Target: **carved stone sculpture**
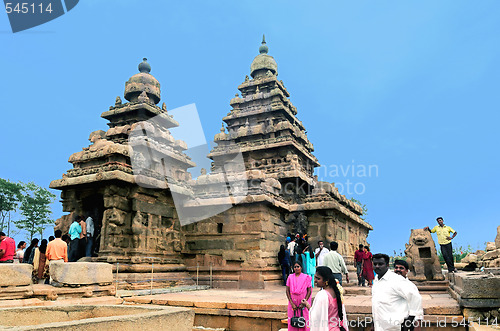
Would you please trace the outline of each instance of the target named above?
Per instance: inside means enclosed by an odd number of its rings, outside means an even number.
[[[409,242],[406,246],[405,252],[410,270],[408,277],[411,280],[421,281],[432,280],[444,280],[444,277],[442,273],[434,242],[431,235],[427,230],[421,229],[412,229]]]

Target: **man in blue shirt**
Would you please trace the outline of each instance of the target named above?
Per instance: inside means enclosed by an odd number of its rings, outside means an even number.
[[[78,216],[74,219],[74,221],[71,225],[68,232],[71,240],[69,248],[69,262],[76,262],[78,258],[78,254],[79,240],[82,229],[79,223],[80,218],[82,217]]]

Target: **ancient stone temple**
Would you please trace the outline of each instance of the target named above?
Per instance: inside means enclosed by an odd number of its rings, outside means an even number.
[[[160,84],[150,73],[151,68],[145,59],[139,66],[140,72],[126,82],[124,103],[117,97],[116,104],[101,115],[110,122],[108,132],[97,131],[90,134],[91,145],[70,157],[73,167],[62,178],[51,183],[51,187],[62,190],[63,210],[70,213],[57,221],[57,227],[66,231],[75,215],[92,215],[97,222],[99,244],[94,260],[126,263],[131,272],[149,270],[148,265],[154,263],[165,272],[181,272],[180,278],[186,278],[185,269],[194,277],[197,273],[206,284],[210,273],[213,277],[213,285],[217,287],[244,288],[262,288],[271,283],[278,283],[281,277],[276,255],[287,233],[307,233],[314,246],[317,240],[338,241],[340,253],[350,261],[358,244],[366,244],[366,238],[372,227],[361,218],[361,207],[340,194],[334,184],[318,181],[313,170],[320,165],[313,153],[314,149],[306,134],[306,129],[297,116],[298,112],[289,99],[290,95],[282,81],[278,80],[278,67],[264,40],[251,66],[250,73],[238,87],[239,92],[230,102],[232,109],[223,119],[223,126],[214,139],[216,145],[207,156],[212,160],[211,169],[192,180],[188,169],[195,166],[186,152],[187,144],[172,137],[168,129],[179,125],[167,112],[165,106],[157,107],[160,100]],[[162,121],[149,121],[160,116]]]
[[[268,54],[268,48],[264,39],[257,55],[251,64],[250,74],[238,88],[240,92],[230,102],[232,109],[223,119],[224,123],[220,133],[214,139],[217,145],[208,155],[213,161],[211,174],[199,177],[194,186],[198,191],[200,186],[207,190],[210,183],[216,183],[220,173],[224,171],[224,165],[241,153],[244,160],[248,189],[243,199],[231,209],[203,221],[183,227],[186,238],[185,262],[193,271],[196,264],[206,268],[212,264],[215,276],[215,285],[223,287],[262,287],[279,279],[276,254],[287,233],[307,233],[311,242],[322,240],[339,242],[339,251],[351,260],[358,243],[366,243],[367,232],[373,228],[360,218],[362,211],[361,207],[339,194],[333,184],[317,181],[313,173],[319,162],[313,154],[313,146],[307,137],[304,125],[297,117],[297,109],[289,100],[290,95],[282,81],[278,80],[278,66],[273,57]],[[215,193],[205,199],[199,199],[193,207],[201,205],[209,206],[221,202]]]
[[[131,77],[125,84],[125,104],[118,96],[114,105],[100,115],[109,121],[109,129],[105,132],[101,130],[92,132],[89,138],[91,145],[72,155],[68,161],[74,165],[61,179],[52,181],[49,187],[62,190],[63,211],[70,213],[56,222],[56,227],[66,232],[75,216],[92,216],[96,226],[94,255],[98,261],[117,262],[122,263],[122,271],[151,271],[150,263],[160,264],[164,267],[156,270],[182,270],[182,250],[185,242],[172,200],[172,189],[180,194],[189,194],[189,190],[179,185],[168,186],[166,179],[175,184],[177,179],[190,178],[186,169],[195,165],[182,151],[186,149],[185,143],[174,139],[167,129],[179,125],[168,113],[164,103],[161,108],[157,105],[160,100],[160,84],[150,73],[151,67],[145,60],[139,64],[139,73]],[[131,164],[131,150],[128,145],[130,132],[139,126],[143,130],[149,130],[149,147],[162,156],[155,158],[147,173],[134,173]],[[159,162],[163,159],[175,159],[177,167],[166,173],[162,173]],[[161,127],[153,128],[147,127],[144,121],[159,116],[163,119]],[[139,185],[138,181],[156,185]],[[187,274],[181,277],[189,278]]]

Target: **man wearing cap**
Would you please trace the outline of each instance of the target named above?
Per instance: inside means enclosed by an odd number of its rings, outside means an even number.
[[[444,221],[442,217],[438,217],[436,220],[438,224],[431,230],[427,225],[424,229],[432,233],[436,233],[438,238],[438,243],[440,244],[442,255],[446,264],[448,268],[448,272],[456,272],[456,268],[454,267],[453,254],[453,250],[451,241],[457,234],[457,232],[449,226],[444,225]],[[453,235],[450,234],[453,233]]]

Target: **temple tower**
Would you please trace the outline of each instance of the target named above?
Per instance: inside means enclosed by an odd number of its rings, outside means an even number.
[[[242,84],[237,87],[242,96],[237,95],[229,102],[233,109],[222,119],[226,124],[228,132],[223,131],[214,138],[217,145],[208,156],[213,160],[213,170],[218,171],[227,158],[233,157],[231,151],[242,151],[247,170],[259,170],[268,178],[277,179],[283,188],[280,195],[289,202],[298,202],[311,192],[314,182],[313,170],[319,165],[318,161],[312,153],[314,149],[307,137],[304,126],[296,116],[298,111],[289,99],[289,94],[282,81],[278,80],[278,67],[274,58],[268,54],[268,48],[264,37],[259,50],[260,54],[255,57],[251,65],[250,71],[251,79],[247,76]]]
[[[61,179],[52,181],[49,187],[63,191],[61,195],[64,212],[70,212],[55,223],[65,233],[76,215],[93,216],[96,226],[96,243],[93,254],[93,260],[122,264],[120,272],[151,272],[151,263],[156,263],[157,271],[182,271],[183,266],[181,252],[185,243],[172,198],[171,191],[187,195],[191,194],[189,188],[174,184],[190,179],[187,169],[196,165],[182,152],[187,148],[185,143],[174,139],[168,129],[179,125],[167,112],[164,102],[161,108],[157,105],[160,101],[160,83],[150,74],[151,68],[145,58],[138,66],[139,72],[131,77],[125,84],[124,98],[129,102],[122,103],[121,98],[117,97],[114,105],[100,115],[109,121],[107,131],[98,130],[90,134],[91,145],[70,156],[69,161],[73,166]],[[177,275],[173,278],[166,277],[166,282],[184,282]],[[134,276],[124,274],[123,280],[133,282]],[[165,167],[165,160],[171,166]],[[180,277],[189,278],[186,273]]]
[[[339,241],[341,253],[350,254],[353,246],[366,242],[366,237],[371,226],[360,218],[362,208],[339,194],[333,184],[317,182],[313,173],[319,162],[313,154],[313,146],[307,137],[304,125],[297,117],[297,110],[289,100],[290,96],[282,81],[278,80],[278,67],[274,58],[268,54],[268,49],[264,37],[258,54],[251,63],[250,78],[246,76],[244,82],[238,86],[239,93],[230,101],[231,111],[224,117],[221,132],[214,137],[216,145],[207,156],[213,160],[211,173],[198,177],[193,186],[193,190],[207,192],[196,203],[186,202],[194,209],[228,202],[218,196],[221,178],[232,188],[237,181],[246,181],[246,190],[241,198],[237,199],[242,190],[233,189],[231,197],[238,201],[228,210],[205,220],[183,227],[186,238],[185,262],[192,273],[195,265],[201,266],[201,271],[207,273],[210,265],[214,271],[215,285],[221,287],[248,288],[262,288],[271,283],[279,283],[280,275],[276,255],[288,232],[304,234],[308,233],[312,242],[320,239]],[[232,181],[229,176],[222,176],[237,157],[243,157],[244,167],[241,176],[231,176],[237,179]]]

